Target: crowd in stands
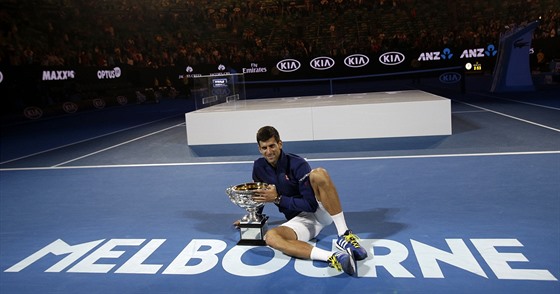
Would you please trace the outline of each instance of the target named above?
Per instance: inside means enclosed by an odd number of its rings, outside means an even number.
[[[557,0],[520,0],[498,1],[476,0],[440,1],[428,0],[169,0],[2,0],[0,14],[0,64],[16,66],[26,65],[61,66],[112,66],[124,64],[141,67],[157,67],[223,63],[254,62],[272,59],[327,55],[334,56],[356,53],[373,53],[404,48],[420,51],[439,50],[445,46],[466,47],[480,47],[490,43],[498,44],[499,35],[509,28],[541,18],[541,24],[534,35],[535,39],[557,38],[560,31],[560,9]]]

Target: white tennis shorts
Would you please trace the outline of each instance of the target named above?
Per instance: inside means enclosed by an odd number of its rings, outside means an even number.
[[[309,241],[317,236],[321,231],[325,227],[329,225],[333,222],[332,218],[319,201],[319,206],[315,213],[307,212],[302,212],[295,217],[282,224],[281,226],[289,227],[295,231],[298,240],[303,241]]]

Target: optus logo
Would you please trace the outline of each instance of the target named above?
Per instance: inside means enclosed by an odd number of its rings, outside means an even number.
[[[405,55],[399,52],[387,52],[383,54],[379,57],[380,64],[381,63],[385,65],[396,65],[402,63],[405,59]]]
[[[276,66],[278,70],[282,71],[283,72],[292,72],[296,71],[301,67],[301,63],[297,60],[293,59],[286,59],[279,61]]]
[[[99,70],[97,73],[98,80],[99,79],[115,79],[120,77],[121,75],[121,69],[118,67],[113,68],[115,69],[109,70]]]

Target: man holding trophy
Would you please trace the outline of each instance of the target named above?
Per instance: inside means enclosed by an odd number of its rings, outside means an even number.
[[[356,271],[356,260],[364,260],[367,256],[367,252],[358,242],[358,238],[347,226],[336,189],[330,177],[325,169],[321,168],[312,169],[306,160],[296,155],[284,152],[279,133],[274,127],[264,126],[257,131],[257,139],[260,153],[264,156],[254,161],[252,177],[255,183],[265,183],[266,187],[256,189],[252,197],[253,201],[260,204],[269,203],[274,203],[288,220],[278,227],[268,230],[264,238],[267,245],[282,252],[287,255],[298,258],[325,261],[332,267],[353,276]],[[321,249],[313,246],[307,242],[317,236],[323,228],[334,222],[339,236],[335,246],[342,251],[334,252]],[[261,205],[259,213],[263,211]]]

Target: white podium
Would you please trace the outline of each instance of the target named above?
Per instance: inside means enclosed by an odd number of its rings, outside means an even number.
[[[449,99],[418,90],[382,92],[351,94],[244,100],[225,103],[186,113],[186,131],[189,145],[212,145],[223,144],[256,143],[256,132],[261,126],[270,125],[278,129],[284,141],[307,141],[352,139],[451,135],[451,104]]]

